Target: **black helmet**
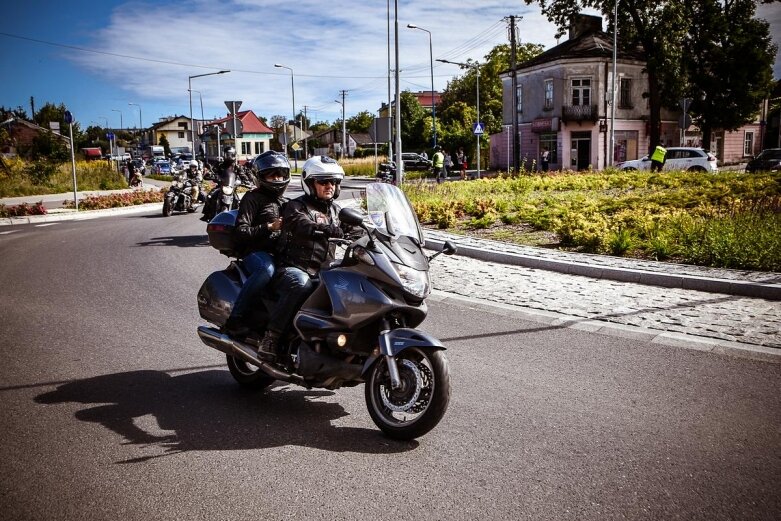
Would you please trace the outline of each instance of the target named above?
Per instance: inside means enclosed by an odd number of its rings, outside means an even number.
[[[229,147],[225,152],[225,159],[228,161],[234,161],[236,158],[236,153],[235,148],[231,147]]]
[[[279,152],[273,151],[268,151],[261,154],[254,159],[252,163],[251,173],[256,186],[260,189],[276,196],[281,196],[284,192],[290,181],[290,165],[285,155]],[[265,179],[266,175],[272,173],[280,173],[283,177],[283,181],[270,181]]]

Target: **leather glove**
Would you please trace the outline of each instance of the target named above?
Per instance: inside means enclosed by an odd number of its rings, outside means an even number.
[[[344,234],[343,230],[336,224],[332,224],[324,231],[328,238],[343,238]]]

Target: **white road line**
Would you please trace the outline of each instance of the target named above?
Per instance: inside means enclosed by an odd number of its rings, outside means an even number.
[[[55,222],[53,223],[47,223],[35,225],[37,227],[43,227],[55,225],[60,224]]]
[[[20,231],[18,230],[10,230],[12,231],[8,231],[0,232],[0,235],[2,235],[14,233]]]

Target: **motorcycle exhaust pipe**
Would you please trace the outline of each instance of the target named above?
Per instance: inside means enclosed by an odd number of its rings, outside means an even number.
[[[276,368],[264,361],[257,358],[256,350],[249,346],[241,342],[234,340],[215,329],[205,326],[199,326],[197,331],[200,338],[204,344],[228,355],[233,356],[258,367],[267,374],[276,379],[304,386],[307,386],[306,381],[297,375],[288,373]]]

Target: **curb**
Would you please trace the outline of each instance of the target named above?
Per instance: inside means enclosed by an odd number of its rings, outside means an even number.
[[[781,285],[756,282],[721,279],[706,277],[655,272],[634,269],[597,266],[572,261],[547,259],[509,252],[485,251],[473,247],[458,245],[458,254],[480,260],[540,269],[574,275],[669,288],[676,288],[772,300],[781,300]],[[425,247],[434,250],[440,250],[446,241],[426,238]]]
[[[162,203],[148,203],[140,205],[96,210],[56,212],[51,214],[0,218],[0,226],[27,224],[34,224],[73,220],[85,220],[116,215],[143,213],[155,210],[162,210]]]
[[[653,344],[699,351],[741,358],[781,364],[781,350],[776,348],[668,331],[658,330],[623,324],[584,318],[549,311],[527,308],[522,306],[482,300],[437,290],[433,290],[428,300],[464,306],[482,311],[544,324],[552,329],[567,328],[581,330],[615,337],[635,339]]]

